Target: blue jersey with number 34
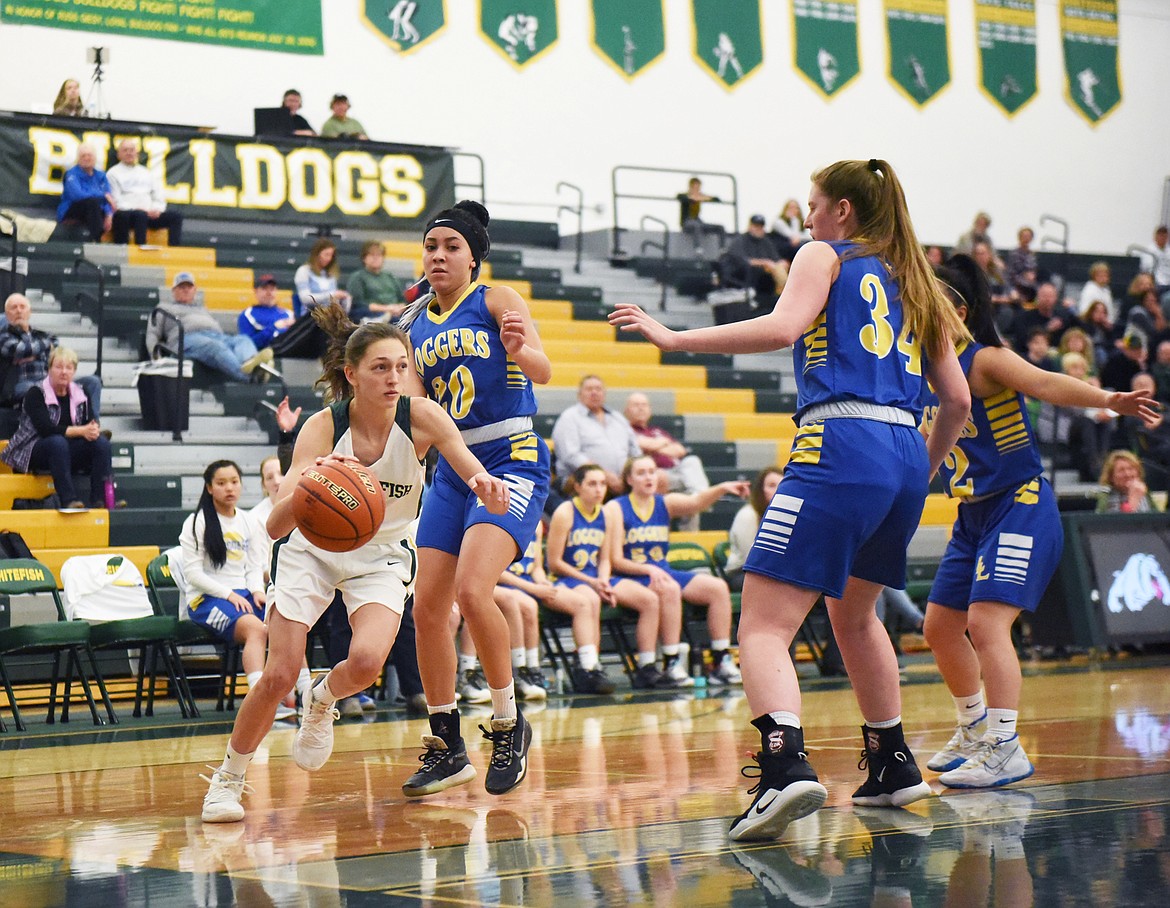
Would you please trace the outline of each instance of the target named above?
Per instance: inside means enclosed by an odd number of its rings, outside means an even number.
[[[879,259],[869,256],[840,259],[840,273],[831,288],[825,307],[793,347],[798,394],[797,419],[809,406],[840,401],[862,401],[906,410],[917,418],[922,414],[923,362],[919,341],[905,328],[899,288]],[[857,245],[850,242],[830,243],[839,257]]]
[[[455,305],[445,313],[439,313],[434,302],[416,318],[409,329],[416,367],[427,394],[445,409],[460,429],[475,428],[515,417],[530,416],[538,412],[531,381],[508,355],[499,337],[500,327],[485,304],[486,287],[474,282]]]

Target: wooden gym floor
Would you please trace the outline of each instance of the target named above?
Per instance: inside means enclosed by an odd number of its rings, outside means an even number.
[[[399,787],[415,766],[424,722],[384,708],[367,721],[338,723],[335,756],[321,772],[309,776],[291,762],[292,728],[274,728],[250,771],[246,822],[215,826],[199,822],[205,764],[219,764],[229,726],[221,713],[185,725],[175,714],[94,730],[83,712],[63,732],[36,719],[26,735],[0,734],[0,906],[19,908],[66,905],[98,908],[196,906],[558,905],[1055,905],[1115,906],[1164,905],[1170,895],[1170,664],[1150,657],[1028,669],[1021,722],[1023,742],[1038,769],[1032,779],[998,792],[947,793],[903,810],[852,808],[848,797],[861,779],[857,711],[847,684],[814,679],[806,683],[805,724],[811,759],[831,793],[825,809],[792,825],[778,845],[731,846],[725,835],[729,820],[746,805],[745,754],[758,746],[742,694],[551,698],[547,707],[526,709],[535,730],[528,779],[514,792],[496,799],[483,792],[484,751],[475,726],[487,714],[464,716],[464,732],[481,775],[471,785],[408,804]],[[951,734],[951,701],[926,664],[910,668],[903,691],[909,740],[922,764]]]

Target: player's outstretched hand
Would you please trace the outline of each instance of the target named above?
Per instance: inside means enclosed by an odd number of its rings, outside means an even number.
[[[510,492],[506,482],[485,472],[480,472],[471,477],[468,483],[469,488],[473,491],[491,514],[499,515],[507,512],[510,501]]]
[[[1140,391],[1133,391],[1125,393],[1115,392],[1108,397],[1107,408],[1123,415],[1140,417],[1147,425],[1152,427],[1157,424],[1162,406],[1158,401],[1147,397]]]
[[[526,341],[526,329],[523,316],[515,310],[504,310],[500,327],[500,336],[502,344],[509,355],[513,356],[521,350]]]
[[[281,432],[292,432],[296,427],[302,411],[301,407],[297,407],[295,411],[291,409],[287,395],[277,406],[275,417],[278,428]]]
[[[750,483],[746,481],[729,481],[721,484],[726,494],[734,495],[742,499],[747,499],[750,495]]]
[[[651,317],[637,305],[619,302],[608,316],[609,323],[624,332],[635,331],[642,334],[648,341],[663,350],[672,350],[676,333]]]

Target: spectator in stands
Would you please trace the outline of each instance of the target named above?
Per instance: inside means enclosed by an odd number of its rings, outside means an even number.
[[[1155,471],[1154,477],[1159,487],[1166,488],[1170,477],[1170,425],[1161,412],[1150,424],[1134,417],[1122,417],[1117,445],[1137,453],[1148,467]],[[1133,378],[1132,390],[1142,392],[1145,396],[1157,399],[1157,387],[1154,377],[1148,373],[1140,373]]]
[[[307,262],[298,268],[294,276],[294,312],[298,318],[310,309],[320,306],[327,306],[336,301],[348,313],[351,301],[349,292],[338,289],[339,266],[336,255],[337,251],[336,243],[329,238],[321,237],[315,241],[309,252]]]
[[[668,432],[660,427],[650,425],[652,411],[649,399],[645,394],[634,392],[627,399],[624,414],[635,434],[642,453],[651,456],[659,469],[659,495],[671,491],[679,491],[691,494],[707,489],[710,485],[701,460]],[[678,529],[688,531],[699,529],[698,515],[694,515],[679,522]]]
[[[1058,353],[1061,358],[1066,354],[1072,352],[1078,353],[1087,361],[1088,375],[1097,376],[1099,364],[1096,351],[1092,339],[1081,327],[1073,326],[1064,331],[1059,338]]]
[[[0,406],[19,407],[29,389],[42,384],[48,374],[50,352],[59,344],[56,336],[31,326],[32,311],[29,300],[23,294],[13,293],[5,300],[5,324],[0,334],[0,371],[4,375],[0,380]],[[100,419],[102,382],[98,375],[75,378],[89,401],[93,419]]]
[[[1020,228],[1017,235],[1018,246],[1007,255],[1004,265],[1004,277],[1008,286],[1018,290],[1022,287],[1035,287],[1037,278],[1038,262],[1036,255],[1031,248],[1031,244],[1034,238],[1034,231],[1029,227],[1025,226]]]
[[[777,255],[782,259],[790,262],[802,244],[811,240],[811,235],[805,227],[805,217],[800,202],[795,199],[789,199],[778,216],[772,223],[769,236],[775,247]]]
[[[1155,249],[1153,259],[1146,258],[1146,265],[1153,278],[1160,297],[1163,297],[1170,292],[1170,229],[1165,225],[1160,225],[1155,229],[1154,236]]]
[[[1156,384],[1157,393],[1153,396],[1162,403],[1170,403],[1170,340],[1164,340],[1158,344],[1155,350],[1155,361],[1150,367],[1149,371]]]
[[[687,192],[678,194],[677,198],[680,204],[680,224],[683,231],[692,237],[694,253],[696,257],[705,257],[704,242],[703,238],[705,233],[715,233],[719,239],[721,246],[722,228],[705,222],[700,217],[702,205],[707,202],[721,202],[719,198],[703,192],[701,179],[693,176],[688,182]]]
[[[743,566],[755,538],[764,514],[782,478],[780,467],[772,466],[758,472],[750,484],[748,500],[735,515],[729,533],[729,550],[724,572],[730,587],[733,591],[741,591],[743,583]]]
[[[601,378],[595,375],[585,375],[579,384],[578,402],[560,414],[553,427],[552,434],[557,464],[556,473],[562,483],[581,465],[593,463],[598,465],[606,472],[606,482],[611,494],[621,494],[625,488],[621,473],[626,461],[641,454],[637,438],[628,421],[620,414],[606,407],[606,387]]]
[[[1125,330],[1127,334],[1141,334],[1147,349],[1156,349],[1157,345],[1168,338],[1168,324],[1156,291],[1152,285],[1138,297],[1137,303],[1128,313]],[[1149,275],[1142,276],[1149,280]]]
[[[289,89],[283,95],[282,106],[288,111],[290,122],[290,134],[302,136],[315,136],[316,133],[308,122],[299,112],[302,105],[302,98],[300,92],[295,89]]]
[[[82,117],[89,115],[81,98],[80,85],[77,79],[65,79],[57,95],[53,105],[53,114],[57,116]]]
[[[1090,339],[1094,348],[1094,355],[1099,368],[1108,359],[1114,349],[1114,342],[1117,338],[1118,332],[1113,320],[1110,316],[1108,306],[1102,301],[1098,300],[1090,305],[1089,309],[1081,318],[1081,326]]]
[[[1130,313],[1135,307],[1141,304],[1142,298],[1147,291],[1156,289],[1152,275],[1148,273],[1139,271],[1132,278],[1126,290],[1125,296],[1121,299],[1118,314],[1118,321],[1123,322],[1127,321]]]
[[[276,297],[278,286],[275,276],[271,274],[261,274],[256,279],[254,289],[255,303],[243,311],[238,315],[237,326],[238,333],[251,339],[258,351],[272,345],[275,339],[293,325],[295,320],[292,312],[278,306]]]
[[[997,324],[1001,327],[1001,331],[1011,324],[1011,307],[1019,300],[1019,295],[1008,283],[1005,277],[1001,262],[995,254],[994,248],[987,241],[977,240],[970,255],[982,271],[989,284],[992,295],[992,302],[995,307]]]
[[[369,241],[364,244],[361,251],[362,268],[350,275],[345,287],[351,298],[350,319],[356,322],[364,318],[384,320],[394,322],[406,307],[402,285],[394,275],[383,270],[385,255],[385,247],[380,241]]]
[[[169,314],[173,319],[151,316],[145,338],[147,353],[153,357],[160,346],[173,353],[178,349],[179,325],[183,329],[185,355],[237,381],[248,381],[254,371],[261,367],[266,376],[278,374],[269,365],[274,358],[270,347],[258,352],[252,340],[247,336],[226,334],[208,310],[196,300],[197,293],[194,275],[189,272],[178,272],[172,284],[172,302],[161,302],[154,312],[161,310]]]
[[[759,304],[770,308],[783,288],[788,272],[787,264],[778,258],[774,245],[765,232],[766,220],[762,214],[751,215],[747,231],[733,239],[720,259],[720,279],[723,287],[734,288],[742,287],[752,289]]]
[[[1099,301],[1105,305],[1110,323],[1115,322],[1117,318],[1117,312],[1110,285],[1110,269],[1108,264],[1102,260],[1092,264],[1089,269],[1089,281],[1084,284],[1078,301],[1078,311],[1083,319],[1087,317],[1090,306]]]
[[[31,388],[25,396],[19,425],[13,437],[0,456],[16,472],[49,472],[53,477],[56,493],[66,510],[83,509],[87,506],[78,496],[73,483],[73,473],[90,472],[89,507],[101,508],[117,505],[113,500],[110,440],[102,431],[83,389],[73,380],[78,361],[77,354],[66,347],[56,347],[49,355],[48,373],[43,382]]]
[[[343,94],[335,94],[331,100],[330,105],[332,115],[323,125],[320,134],[322,138],[341,138],[363,140],[369,140],[365,129],[359,121],[348,116],[350,106],[347,96]]]
[[[1102,367],[1100,375],[1101,386],[1106,389],[1120,391],[1130,388],[1134,376],[1145,370],[1147,355],[1144,338],[1136,333],[1127,333],[1116,345],[1116,349]]]
[[[107,175],[115,209],[112,220],[113,240],[119,244],[127,244],[132,229],[136,245],[145,245],[147,229],[167,229],[170,246],[181,246],[182,215],[173,209],[168,209],[160,176],[139,162],[139,140],[125,137],[117,147],[118,163],[111,167]]]
[[[114,207],[114,199],[106,173],[96,167],[97,155],[95,147],[91,143],[83,142],[78,147],[76,165],[65,172],[61,200],[57,209],[57,219],[59,223],[74,222],[84,226],[94,242],[100,242],[102,235],[111,229]]]
[[[953,249],[951,254],[965,254],[974,256],[974,247],[977,242],[985,242],[993,252],[994,257],[995,245],[988,232],[991,222],[990,215],[981,211],[976,214],[971,229],[959,237]]]
[[[1082,482],[1093,482],[1099,473],[1106,454],[1112,448],[1117,414],[1106,408],[1060,407],[1042,402],[1036,432],[1041,440],[1063,443],[1069,448],[1073,464]],[[1088,362],[1082,354],[1068,351],[1061,359],[1061,372],[1094,387],[1100,387],[1100,381],[1088,373]]]
[[[1157,510],[1150,496],[1145,480],[1145,470],[1139,458],[1130,451],[1117,450],[1110,453],[1101,471],[1100,482],[1103,488],[1099,495],[1096,509],[1097,513],[1149,513]]]
[[[933,267],[937,267],[943,264],[946,258],[945,250],[941,246],[935,245],[930,245],[923,248],[928,261]]]
[[[1060,365],[1057,355],[1051,348],[1047,331],[1044,327],[1036,327],[1029,332],[1025,344],[1024,358],[1030,363],[1040,369],[1051,372],[1060,372]]]
[[[1026,349],[1028,337],[1035,328],[1043,328],[1047,333],[1050,345],[1055,346],[1059,344],[1066,331],[1077,323],[1076,314],[1062,302],[1055,286],[1050,282],[1045,282],[1035,287],[1035,303],[1030,306],[1025,305],[1015,316],[1013,322],[1014,348],[1021,353]]]

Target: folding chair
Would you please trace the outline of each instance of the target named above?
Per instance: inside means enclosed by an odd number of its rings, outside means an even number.
[[[164,552],[149,562],[146,573],[146,588],[155,616],[167,616],[176,622],[176,658],[184,678],[191,707],[195,709],[194,716],[199,714],[177,651],[178,646],[210,645],[215,648],[220,657],[220,668],[216,711],[222,711],[226,708],[233,709],[236,696],[236,688],[242,649],[238,644],[225,642],[201,624],[180,618],[181,596],[179,588],[172,575],[168,555]]]
[[[59,618],[55,622],[20,625],[0,630],[0,676],[6,692],[16,728],[21,731],[26,730],[5,660],[6,656],[52,654],[54,659],[46,723],[55,723],[57,690],[63,655],[66,661],[65,689],[61,709],[61,722],[68,722],[72,683],[75,670],[84,693],[95,725],[107,724],[99,714],[80,655],[83,651],[88,659],[94,679],[97,683],[110,725],[117,722],[104,682],[90,646],[90,625],[83,621],[68,621],[58,590],[56,578],[48,568],[34,559],[7,559],[0,562],[0,595],[8,596],[46,593],[52,597]],[[0,718],[0,732],[7,729]]]

